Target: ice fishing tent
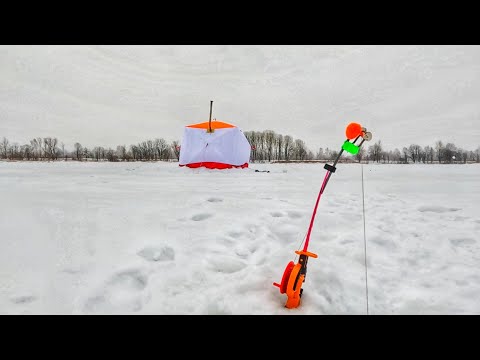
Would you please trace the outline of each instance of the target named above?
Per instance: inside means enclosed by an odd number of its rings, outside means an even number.
[[[251,146],[244,134],[237,126],[221,121],[211,121],[211,109],[210,112],[210,121],[185,126],[181,143],[179,161],[179,166],[186,166],[191,168],[204,167],[212,169],[243,168],[248,167],[250,156]]]

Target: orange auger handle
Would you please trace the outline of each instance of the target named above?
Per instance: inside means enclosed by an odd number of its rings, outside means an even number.
[[[309,257],[317,258],[318,256],[319,255],[306,251],[300,251],[298,250],[294,252],[299,255],[305,255]]]
[[[290,261],[287,265],[284,271],[280,285],[279,283],[274,282],[273,285],[279,287],[280,289],[280,293],[284,294],[286,291],[287,286],[289,278],[293,268],[295,265],[293,261]]]
[[[287,301],[284,307],[291,308],[297,308],[300,304],[301,296],[303,291],[302,286],[305,279],[307,267],[308,257],[318,258],[318,255],[310,252],[297,250],[295,253],[300,256],[297,265],[292,261],[289,262],[286,267],[280,284],[274,282],[273,285],[280,288],[280,293],[286,293],[287,297]]]

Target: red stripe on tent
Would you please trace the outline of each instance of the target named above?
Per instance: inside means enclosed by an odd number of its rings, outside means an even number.
[[[235,127],[234,125],[226,123],[221,121],[218,121],[214,120],[216,121],[211,121],[211,128],[214,129],[227,128],[231,128]],[[208,129],[209,127],[209,122],[204,122],[202,123],[188,125],[185,127],[195,128]]]
[[[190,168],[194,168],[205,167],[211,169],[219,169],[240,168],[246,168],[248,167],[248,163],[241,165],[236,166],[236,165],[222,163],[214,162],[201,162],[197,163],[194,163],[182,165],[178,165],[181,166],[186,166]]]

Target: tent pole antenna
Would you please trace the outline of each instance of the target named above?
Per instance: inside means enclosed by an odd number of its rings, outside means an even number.
[[[213,101],[210,101],[210,111],[209,122],[209,126],[208,133],[211,133],[212,132],[211,125],[212,109]]]

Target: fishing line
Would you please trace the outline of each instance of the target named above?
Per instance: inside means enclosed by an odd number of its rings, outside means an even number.
[[[363,168],[363,164],[361,164],[361,168],[362,188],[362,195],[363,217],[363,222],[364,244],[364,251],[365,273],[365,277],[366,299],[366,305],[367,315],[369,315],[368,286],[368,278],[367,261],[367,257],[366,236],[365,215],[365,211],[364,190],[364,183]]]

